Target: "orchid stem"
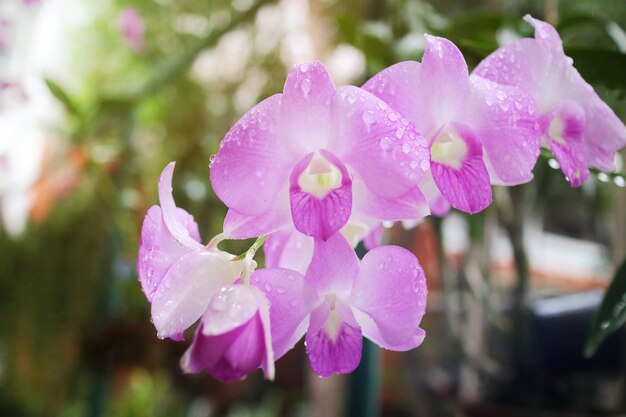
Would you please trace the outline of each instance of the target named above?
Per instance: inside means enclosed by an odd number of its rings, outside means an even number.
[[[248,250],[235,257],[233,260],[241,260],[245,258],[248,254],[252,254],[252,258],[254,256],[258,250],[262,247],[266,240],[268,236],[267,235],[263,235],[259,237],[258,237]]]

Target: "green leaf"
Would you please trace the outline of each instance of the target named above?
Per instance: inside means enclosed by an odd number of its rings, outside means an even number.
[[[626,258],[617,271],[605,295],[599,308],[596,312],[592,321],[584,353],[586,357],[590,357],[594,355],[597,349],[604,339],[623,325],[626,320]]]
[[[80,116],[80,112],[78,108],[74,102],[69,96],[64,89],[55,82],[47,78],[46,77],[45,82],[48,88],[55,97],[63,104],[67,111],[77,116]]]
[[[623,76],[626,74],[626,54],[615,51],[583,47],[570,47],[565,49],[565,53],[574,60],[574,65],[586,81],[592,84],[602,84],[609,88],[620,90],[626,93],[626,77]]]

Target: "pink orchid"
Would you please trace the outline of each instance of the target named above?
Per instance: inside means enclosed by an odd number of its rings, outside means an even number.
[[[481,211],[492,202],[491,183],[512,185],[529,181],[532,177],[532,170],[539,154],[539,137],[535,121],[536,107],[533,98],[515,86],[503,86],[481,77],[469,76],[467,65],[459,49],[451,42],[442,38],[427,36],[428,45],[421,63],[410,61],[399,63],[384,70],[368,81],[363,88],[381,98],[408,120],[427,138],[431,152],[431,169],[420,185],[429,201],[431,210],[437,214],[445,213],[449,207],[448,203],[460,210],[470,213]]]
[[[402,351],[414,348],[422,343],[425,333],[419,326],[425,311],[427,292],[424,274],[415,256],[403,248],[392,246],[379,247],[369,252],[360,263],[349,243],[338,233],[326,241],[316,238],[313,257],[305,276],[289,269],[272,268],[257,270],[251,277],[251,283],[263,291],[270,302],[271,332],[275,357],[280,359],[306,332],[306,348],[312,368],[320,376],[329,376],[334,373],[349,373],[359,364],[361,355],[362,335],[387,349]]]
[[[243,269],[243,262],[234,260],[234,256],[226,252],[217,249],[215,241],[206,246],[201,244],[197,224],[189,213],[175,205],[172,195],[172,179],[175,163],[169,163],[162,172],[158,187],[160,206],[152,206],[146,215],[143,223],[138,258],[138,275],[143,290],[147,298],[152,304],[152,319],[160,338],[168,337],[177,340],[182,340],[182,333],[199,319],[206,310],[212,297],[223,287],[231,284],[240,277]]]
[[[194,373],[205,371],[222,382],[231,382],[243,379],[250,372],[262,367],[267,378],[274,379],[274,357],[271,344],[269,305],[268,301],[262,292],[250,285],[233,285],[223,287],[212,299],[197,329],[192,343],[181,359],[181,366],[185,371]]]
[[[217,195],[229,208],[224,225],[225,234],[232,238],[246,238],[293,228],[306,235],[325,240],[349,224],[365,226],[365,232],[375,222],[419,217],[429,213],[425,200],[417,185],[429,165],[429,156],[425,141],[408,122],[389,109],[387,104],[364,90],[350,86],[336,88],[322,63],[314,62],[295,67],[288,75],[283,92],[264,100],[242,117],[227,133],[211,165],[211,183]]]
[[[118,23],[119,29],[126,43],[136,52],[141,52],[144,47],[144,41],[145,25],[142,16],[136,8],[132,7],[127,7],[120,11],[118,18]]]
[[[566,56],[563,50],[562,42],[556,30],[549,24],[526,15],[525,20],[535,28],[535,37],[522,39],[500,48],[482,61],[475,70],[474,74],[503,84],[520,86],[528,91],[538,103],[539,111],[540,132],[544,145],[550,148],[571,186],[580,186],[589,176],[589,166],[593,166],[605,171],[612,171],[616,150],[626,146],[626,127],[608,106],[599,97],[573,66],[572,59]]]

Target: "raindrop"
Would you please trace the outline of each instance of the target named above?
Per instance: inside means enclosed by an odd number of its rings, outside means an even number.
[[[212,154],[211,156],[210,154],[209,161],[209,167],[211,167],[215,161],[217,155],[216,154]]]
[[[300,65],[300,70],[302,73],[306,73],[308,71],[309,65],[308,63],[305,63]]]
[[[375,121],[375,117],[373,112],[368,110],[369,111],[365,111],[362,116],[364,122],[369,125],[373,124]]]
[[[285,289],[281,287],[277,287],[276,290],[278,294],[283,294],[285,293]]]
[[[505,99],[506,97],[505,93],[501,90],[497,90],[496,93],[496,95],[497,99],[501,101]]]
[[[311,80],[307,78],[305,79],[303,79],[301,83],[301,91],[306,98],[311,90]]]
[[[265,290],[268,292],[270,292],[272,289],[271,285],[268,283],[267,282],[264,286]]]
[[[387,106],[387,105],[384,101],[380,100],[379,100],[377,104],[378,104],[378,108],[381,110],[386,110]]]
[[[606,173],[602,172],[600,172],[597,176],[598,180],[601,182],[608,182],[610,178],[609,177]]]
[[[388,137],[382,137],[380,141],[380,145],[381,149],[385,151],[389,149],[391,143],[391,139]]]
[[[616,176],[613,180],[615,185],[622,188],[626,187],[626,181],[624,177],[620,176]]]
[[[418,161],[414,160],[412,162],[411,160],[410,166],[413,170],[417,169],[419,165]]]
[[[388,119],[393,122],[393,121],[397,121],[400,117],[401,116],[397,113],[392,111],[393,112],[388,113]]]
[[[410,147],[409,143],[405,142],[404,142],[402,146],[402,151],[404,154],[408,154],[410,151]]]
[[[423,171],[427,171],[430,167],[430,165],[429,161],[425,159],[421,161],[420,166]]]
[[[403,137],[404,133],[404,127],[398,127],[396,131],[396,137],[399,139]]]
[[[550,159],[549,159],[548,163],[551,168],[556,170],[560,168],[560,164],[555,160],[557,159],[552,158]]]

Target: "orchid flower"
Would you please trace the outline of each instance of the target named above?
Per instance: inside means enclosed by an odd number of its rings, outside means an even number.
[[[406,120],[401,119],[387,104],[364,90],[350,86],[336,88],[322,63],[315,62],[295,67],[288,75],[283,93],[272,96],[258,104],[240,119],[228,132],[211,164],[211,183],[217,195],[229,208],[224,224],[225,234],[230,238],[247,238],[284,230],[295,230],[317,239],[326,240],[347,225],[355,225],[366,230],[384,220],[398,220],[423,216],[428,213],[426,202],[417,185],[429,165],[429,156],[425,141]]]
[[[549,24],[526,15],[525,20],[535,28],[535,39],[526,38],[518,40],[497,50],[481,62],[473,73],[503,84],[520,86],[530,92],[538,104],[542,144],[551,150],[571,186],[578,186],[585,182],[589,174],[589,166],[593,166],[605,171],[612,171],[616,150],[626,146],[626,127],[608,106],[599,97],[573,66],[573,60],[565,55],[560,37],[555,29]]]
[[[231,382],[243,379],[247,374],[261,367],[269,380],[274,378],[274,358],[271,344],[269,304],[264,294],[252,285],[238,285],[224,286],[212,299],[198,326],[192,343],[181,359],[181,367],[187,372],[195,373],[205,371],[222,382]]]
[[[127,7],[120,11],[118,18],[118,26],[124,40],[128,46],[136,52],[140,52],[143,50],[145,41],[144,37],[145,29],[145,25],[142,17],[139,11],[133,7]]]
[[[431,168],[420,185],[429,201],[431,212],[441,215],[446,212],[450,204],[457,209],[470,213],[476,213],[487,207],[492,201],[491,183],[512,185],[527,182],[532,178],[532,170],[539,154],[539,137],[535,121],[536,106],[532,97],[514,86],[504,86],[477,76],[469,76],[467,65],[459,49],[450,40],[426,35],[427,47],[421,63],[410,61],[399,63],[382,71],[367,82],[363,88],[384,100],[393,109],[409,120],[427,138],[431,153]]]
[[[177,340],[182,340],[182,333],[199,319],[206,310],[213,295],[217,294],[223,286],[230,285],[241,276],[244,265],[242,261],[234,260],[234,256],[216,248],[219,239],[215,239],[206,246],[201,244],[197,225],[192,216],[183,209],[177,208],[172,196],[172,179],[175,163],[166,166],[161,175],[158,188],[160,206],[153,206],[148,210],[143,223],[138,258],[138,274],[142,289],[152,305],[152,319],[160,338],[168,337]]]
[[[405,249],[394,246],[385,246],[371,250],[360,262],[350,245],[341,234],[337,233],[325,241],[321,239],[315,239],[313,258],[304,276],[296,271],[278,268],[256,270],[251,277],[251,283],[264,292],[271,304],[270,309],[271,329],[274,353],[277,359],[286,353],[306,332],[306,348],[312,368],[319,375],[325,377],[335,373],[348,373],[354,370],[360,361],[363,335],[386,349],[405,351],[416,347],[422,343],[425,333],[419,326],[425,310],[427,292],[424,274],[415,256]]]

